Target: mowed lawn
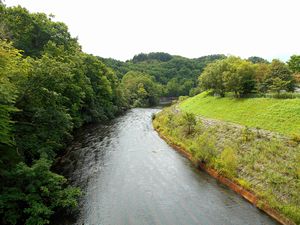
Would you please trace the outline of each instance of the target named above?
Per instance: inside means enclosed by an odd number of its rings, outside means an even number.
[[[205,92],[179,103],[180,109],[186,112],[191,112],[197,115],[201,115],[205,117],[222,120],[252,127],[278,132],[287,135],[300,135],[300,99],[284,99],[262,98],[252,98],[238,99],[227,97],[224,98],[209,96]]]

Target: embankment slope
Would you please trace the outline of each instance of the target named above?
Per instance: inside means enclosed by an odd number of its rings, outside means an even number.
[[[179,107],[182,111],[189,112],[206,117],[236,123],[247,126],[257,128],[255,127],[280,133],[286,135],[291,135],[300,134],[300,99],[284,99],[262,98],[248,98],[244,99],[228,98],[220,98],[207,95],[207,93],[203,93],[188,99],[179,104]]]
[[[165,109],[155,116],[153,123],[156,130],[173,144],[185,149],[191,156],[192,160],[203,162],[209,167],[253,193],[258,197],[257,206],[265,204],[274,209],[297,224],[300,224],[300,142],[296,133],[300,131],[300,99],[285,100],[273,99],[245,99],[239,100],[227,98],[222,99],[201,94]],[[195,123],[186,116],[186,112],[193,113],[198,116]]]

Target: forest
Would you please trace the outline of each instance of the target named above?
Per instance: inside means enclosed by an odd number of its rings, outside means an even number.
[[[293,91],[299,81],[300,56],[292,56],[287,65],[276,59],[270,63],[260,57],[251,57],[245,60],[237,57],[230,57],[220,54],[191,59],[160,52],[147,54],[142,53],[125,62],[84,53],[77,39],[71,36],[66,25],[61,22],[54,22],[53,17],[42,13],[31,13],[21,6],[8,7],[0,1],[0,153],[0,224],[48,224],[55,212],[77,206],[77,200],[82,194],[79,188],[70,186],[66,178],[53,169],[55,158],[63,153],[66,146],[71,140],[75,130],[89,123],[104,123],[114,118],[131,107],[146,107],[156,105],[161,96],[177,96],[188,95],[193,96],[204,90],[209,90],[221,96],[231,92],[238,98],[253,94],[265,95],[269,92],[281,94],[282,90]]]
[[[62,152],[66,145],[72,138],[73,131],[85,124],[95,122],[103,122],[111,119],[128,108],[127,94],[120,81],[113,71],[105,65],[96,57],[82,52],[77,40],[71,37],[66,25],[60,22],[53,22],[51,18],[41,13],[29,13],[26,9],[19,6],[10,8],[0,4],[0,32],[1,36],[0,45],[0,102],[0,146],[1,150],[0,163],[1,185],[0,210],[1,224],[48,224],[53,213],[63,208],[75,207],[81,192],[78,188],[69,186],[66,179],[52,170],[52,166],[56,156]]]
[[[217,60],[225,58],[225,55],[219,54],[200,57],[201,58],[191,59],[179,56],[173,56],[167,53],[159,52],[146,54],[144,52],[134,56],[133,59],[123,62],[113,59],[103,59],[104,63],[115,70],[118,77],[122,77],[126,72],[131,71],[137,71],[148,74],[154,78],[156,82],[162,86],[162,90],[161,94],[164,96],[169,96],[176,97],[186,95],[194,95],[199,93],[198,84],[197,80],[199,75],[208,64]]]

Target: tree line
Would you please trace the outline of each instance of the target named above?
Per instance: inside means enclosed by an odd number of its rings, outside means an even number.
[[[199,77],[199,85],[202,90],[210,90],[215,94],[224,97],[227,92],[234,93],[234,96],[238,98],[247,96],[254,93],[264,96],[266,93],[271,92],[276,93],[278,97],[282,91],[293,92],[299,79],[300,68],[299,70],[300,60],[299,56],[293,55],[290,59],[287,64],[279,60],[275,59],[270,63],[256,58],[245,60],[238,57],[231,56],[225,59],[217,61],[208,65],[204,70]]]
[[[205,56],[199,58],[191,59],[179,56],[174,56],[166,53],[158,52],[153,52],[148,54],[142,53],[134,56],[133,59],[124,62],[113,59],[106,59],[102,58],[105,64],[112,68],[116,71],[118,77],[122,78],[124,74],[130,71],[135,71],[152,76],[155,82],[159,84],[162,88],[161,93],[162,96],[172,96],[176,97],[186,95],[194,95],[199,92],[197,79],[199,75],[208,64],[217,60],[226,58],[221,54]]]
[[[130,107],[130,92],[116,74],[97,57],[82,52],[81,48],[76,39],[71,37],[66,25],[60,22],[53,22],[52,18],[42,13],[31,13],[23,7],[7,7],[0,3],[0,153],[0,224],[48,224],[52,215],[57,211],[62,209],[77,206],[77,199],[81,193],[79,189],[68,185],[66,178],[54,172],[51,168],[55,158],[72,138],[72,131],[87,123],[102,122],[112,119],[119,113]],[[144,89],[149,87],[145,84]]]

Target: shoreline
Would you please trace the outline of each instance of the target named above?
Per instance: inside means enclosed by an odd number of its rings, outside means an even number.
[[[264,202],[261,204],[259,197],[257,196],[252,192],[246,189],[232,180],[225,177],[219,174],[215,169],[208,167],[205,163],[199,162],[200,161],[195,162],[192,160],[192,156],[187,150],[182,147],[175,144],[167,137],[159,132],[159,130],[154,127],[153,127],[159,136],[161,138],[170,146],[185,157],[194,163],[197,168],[202,170],[214,178],[218,181],[232,190],[241,196],[249,202],[278,222],[283,225],[296,225],[296,223],[295,223],[281,214],[276,210],[272,208],[266,203]]]

